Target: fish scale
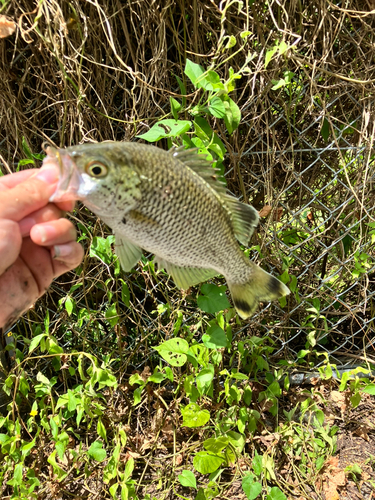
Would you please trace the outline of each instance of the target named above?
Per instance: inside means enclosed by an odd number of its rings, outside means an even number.
[[[96,144],[86,144],[57,150],[51,147],[46,148],[47,156],[44,162],[57,167],[60,172],[59,183],[51,201],[61,201],[69,199],[79,199],[113,229],[116,240],[115,249],[124,270],[129,272],[141,257],[142,249],[155,254],[155,259],[159,266],[165,268],[180,288],[187,288],[221,273],[226,278],[237,312],[244,319],[254,313],[260,301],[273,300],[288,294],[289,290],[283,283],[263,270],[245,257],[237,242],[247,245],[259,218],[254,208],[240,202],[228,194],[217,173],[207,161],[194,150],[174,149],[167,151],[144,144],[120,142],[104,142]]]

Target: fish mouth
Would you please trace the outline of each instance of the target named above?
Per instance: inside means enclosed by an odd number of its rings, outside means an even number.
[[[65,150],[61,149],[57,149],[45,142],[42,146],[47,156],[44,158],[42,166],[46,166],[58,168],[59,172],[59,177],[57,186],[55,191],[49,199],[50,202],[58,202],[75,200],[79,200],[79,188],[82,182],[82,179],[76,164],[69,153]]]

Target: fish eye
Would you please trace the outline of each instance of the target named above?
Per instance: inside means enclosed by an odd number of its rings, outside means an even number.
[[[102,163],[98,161],[92,161],[85,166],[85,169],[86,173],[92,177],[97,178],[101,178],[105,177],[108,173],[108,167]]]

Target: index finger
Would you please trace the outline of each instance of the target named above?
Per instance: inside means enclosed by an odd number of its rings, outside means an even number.
[[[40,169],[31,168],[33,169],[29,169],[6,175],[0,178],[0,192],[6,190],[16,187],[19,184],[25,181],[40,171]],[[56,202],[55,205],[60,209],[64,211],[72,211],[75,205],[74,201],[67,201],[63,202]],[[3,195],[1,198],[3,199]]]
[[[12,220],[17,222],[33,212],[38,210],[46,205],[50,197],[56,188],[56,184],[58,179],[58,171],[55,169],[41,169],[35,174],[31,176],[19,184],[9,189],[2,191],[0,205],[0,218]]]
[[[23,182],[38,172],[38,169],[29,169],[6,175],[0,178],[0,191],[12,188],[19,184]]]

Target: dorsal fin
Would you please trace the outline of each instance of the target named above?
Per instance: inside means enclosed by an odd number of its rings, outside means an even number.
[[[198,154],[198,148],[186,149],[182,146],[177,148],[175,147],[171,148],[168,152],[174,157],[183,163],[206,181],[218,194],[223,195],[226,193],[226,187],[220,178],[220,173],[219,169],[213,168],[211,165],[212,162],[208,161],[204,156]]]
[[[247,246],[252,235],[259,222],[259,216],[257,211],[250,205],[244,204],[229,194],[225,194],[223,201],[227,208],[231,216],[231,223],[237,240],[244,245]]]
[[[225,184],[220,179],[219,174],[219,170],[212,168],[211,163],[202,155],[197,154],[199,148],[190,149],[186,149],[182,146],[177,148],[170,148],[169,153],[190,168],[207,182],[216,192],[219,196],[231,219],[231,223],[236,237],[240,243],[247,246],[256,226],[258,225],[259,219],[258,212],[252,206],[242,203],[235,198],[227,193]]]

